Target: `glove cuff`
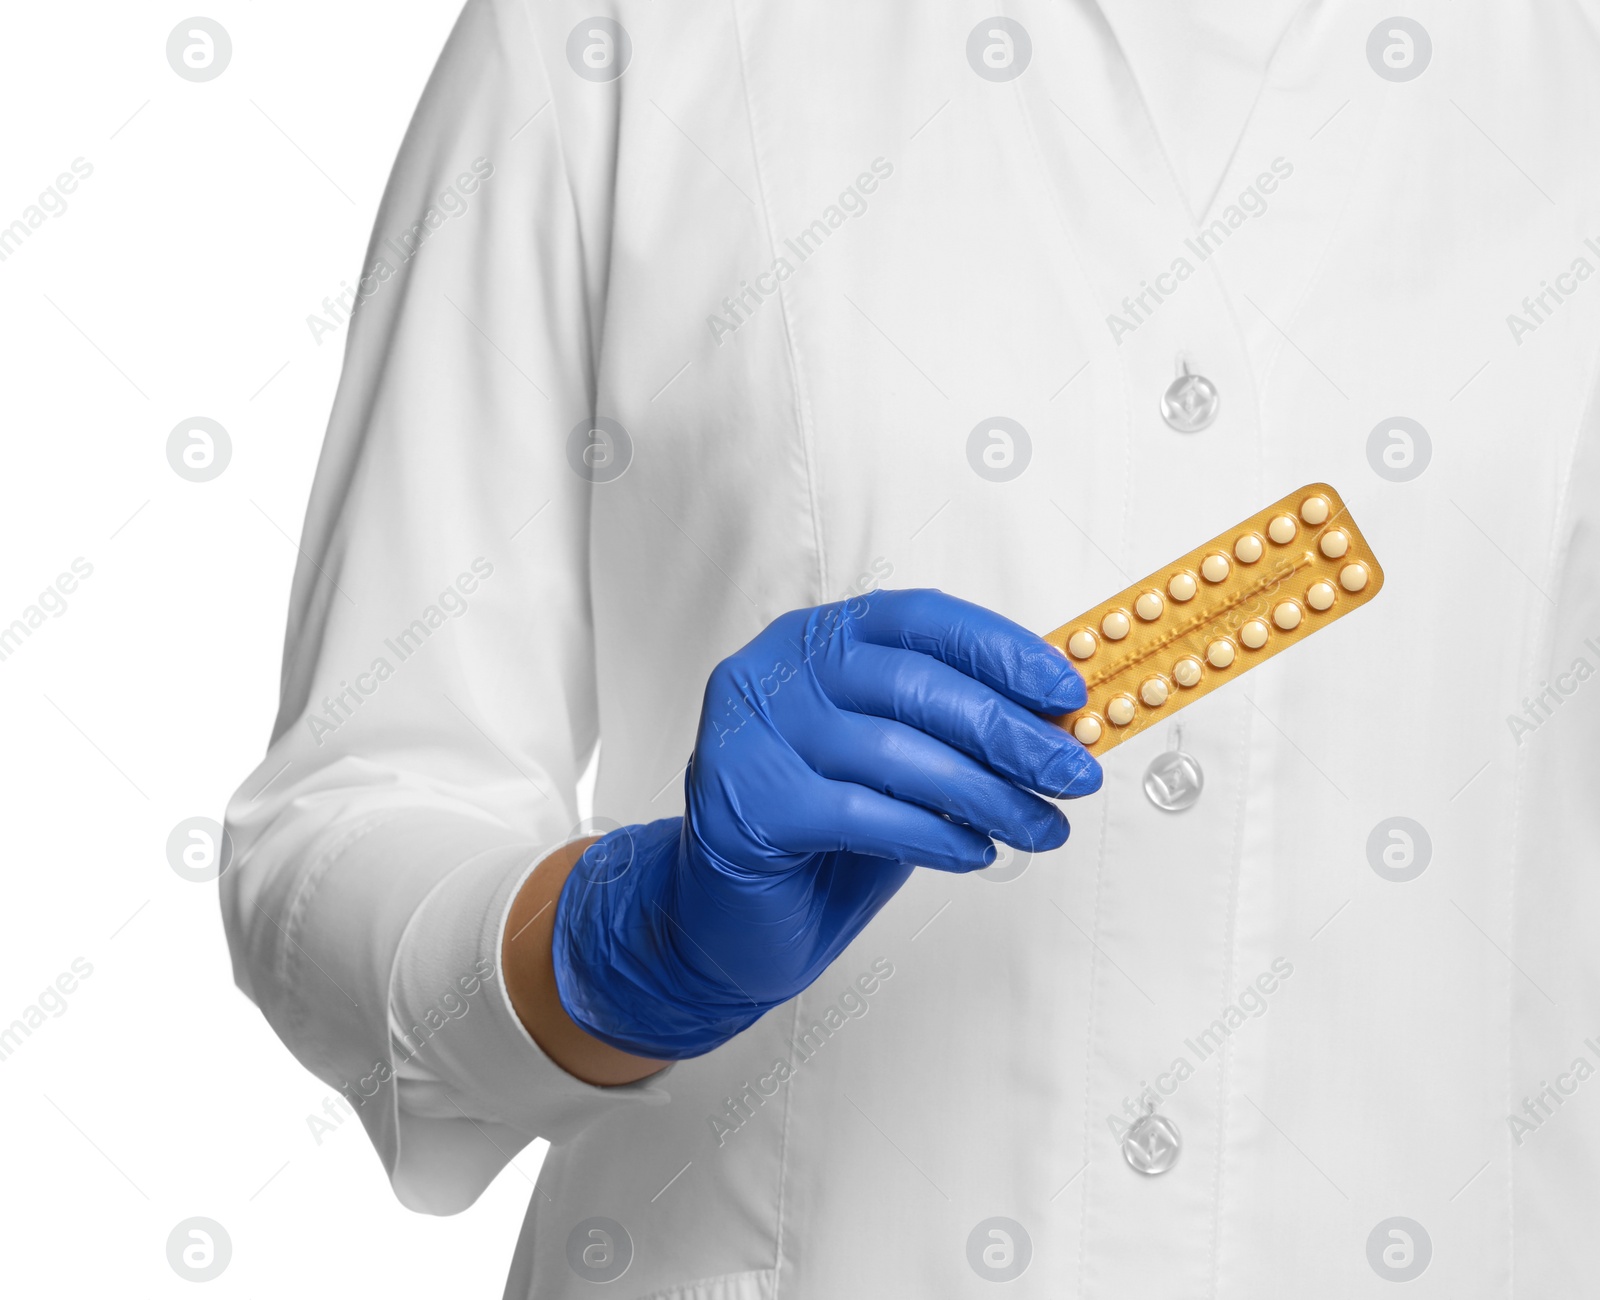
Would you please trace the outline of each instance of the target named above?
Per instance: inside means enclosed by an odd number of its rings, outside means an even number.
[[[739,992],[708,980],[681,958],[673,917],[674,877],[680,856],[683,819],[678,817],[613,830],[589,847],[570,871],[557,901],[552,938],[552,955],[559,998],[568,1015],[588,1034],[619,1050],[654,1060],[679,1060],[705,1054],[745,1030],[777,1003],[759,1004]]]

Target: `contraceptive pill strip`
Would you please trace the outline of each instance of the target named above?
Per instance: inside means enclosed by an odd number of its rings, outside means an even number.
[[[1337,492],[1327,484],[1305,486],[1050,633],[1045,639],[1065,651],[1084,678],[1089,692],[1086,707],[1055,719],[1093,754],[1100,755],[1373,598],[1383,586],[1383,571]]]

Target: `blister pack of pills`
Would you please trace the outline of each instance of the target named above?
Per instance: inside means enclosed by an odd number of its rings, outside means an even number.
[[[1372,599],[1383,586],[1383,571],[1335,489],[1320,483],[1301,488],[1052,632],[1044,638],[1068,654],[1088,685],[1086,707],[1056,720],[1098,756]]]

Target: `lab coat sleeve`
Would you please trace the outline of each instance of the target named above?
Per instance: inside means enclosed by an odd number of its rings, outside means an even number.
[[[469,0],[423,96],[394,168],[357,290],[343,372],[310,502],[291,601],[278,716],[269,753],[228,807],[231,858],[221,878],[221,902],[237,980],[298,1059],[354,1106],[405,1205],[437,1214],[462,1210],[533,1135],[558,1142],[617,1108],[664,1101],[660,1080],[601,1090],[567,1075],[541,1052],[513,1013],[499,971],[504,916],[536,861],[574,835],[576,778],[596,739],[594,656],[588,594],[588,484],[571,466],[566,444],[575,423],[587,430],[593,389],[597,251],[605,241],[588,237],[544,50],[521,3]]]

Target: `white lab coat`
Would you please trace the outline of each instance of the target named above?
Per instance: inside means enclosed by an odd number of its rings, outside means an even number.
[[[1365,1296],[1424,1262],[1417,1295],[1580,1295],[1600,1272],[1600,939],[1600,463],[1593,398],[1600,311],[1596,31],[1577,4],[1411,8],[1432,39],[1431,65],[1409,82],[1379,76],[1366,51],[1385,6],[1309,2],[1284,33],[1223,175],[1191,211],[1112,26],[1088,0],[1005,5],[1032,47],[1020,77],[979,76],[967,46],[993,5],[616,4],[629,64],[610,82],[591,4],[470,0],[406,139],[379,219],[302,545],[274,745],[229,809],[235,860],[221,883],[237,978],[302,1062],[350,1096],[406,1205],[458,1212],[533,1135],[552,1140],[506,1294],[584,1297],[625,1261],[610,1294],[724,1300],[973,1296],[1021,1265],[1019,1296]],[[1070,843],[991,879],[920,871],[815,986],[725,1047],[636,1086],[598,1090],[564,1075],[521,1030],[496,974],[505,909],[534,862],[578,831],[574,783],[602,734],[596,814],[617,824],[675,815],[707,670],[781,612],[877,586],[939,586],[1044,632],[1296,486],[1337,485],[1388,574],[1377,601],[1109,755],[1103,792],[1069,806]],[[1182,1138],[1176,1165],[1147,1177],[1124,1160],[1122,1134],[1145,1089]],[[1175,745],[1201,765],[1204,791],[1187,812],[1162,811],[1141,786],[1146,764]],[[1216,385],[1221,413],[1203,432],[1176,433],[1157,406],[1183,364]],[[568,461],[588,443],[605,479],[591,486]]]

